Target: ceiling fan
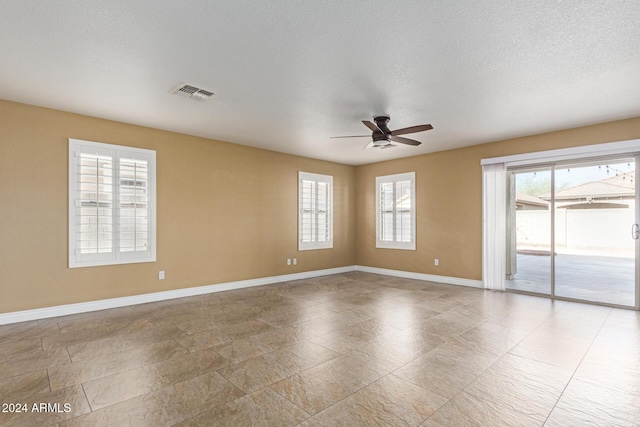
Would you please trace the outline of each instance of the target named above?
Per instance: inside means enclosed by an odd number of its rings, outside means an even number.
[[[371,136],[366,135],[330,137],[333,138],[344,138],[369,137],[373,139],[362,150],[374,147],[382,149],[394,147],[397,144],[391,144],[392,141],[397,143],[415,146],[421,145],[421,142],[411,139],[398,136],[401,135],[421,132],[433,129],[433,126],[429,124],[413,126],[392,131],[387,126],[391,116],[385,115],[374,117],[374,124],[370,121],[362,121],[363,124],[369,128],[372,132]]]

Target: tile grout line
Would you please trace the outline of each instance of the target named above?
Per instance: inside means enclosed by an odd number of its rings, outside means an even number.
[[[299,425],[303,422],[308,420],[316,416],[355,394],[367,387],[379,381],[383,378],[390,375],[397,370],[401,368],[399,367],[392,371],[377,378],[368,384],[365,385],[347,395],[318,412],[314,414],[310,414],[303,408],[270,386],[276,383],[291,378],[304,372],[312,369],[320,365],[345,356],[345,355],[330,349],[328,349],[341,355],[320,363],[314,366],[289,376],[273,383],[266,385],[260,389],[269,388],[306,413],[310,415],[307,419],[298,424]],[[359,347],[349,351],[347,354],[354,352],[358,352],[369,357],[376,359],[378,358],[359,351]],[[419,387],[417,384],[413,384]]]
[[[576,373],[583,361],[586,356],[591,349],[594,343],[601,331],[605,324],[608,320],[614,308],[610,308],[608,313],[605,319],[604,319],[597,332],[594,336],[589,346],[584,353],[567,383],[558,397],[558,398],[549,412],[543,424],[544,425],[548,422],[549,418],[555,409],[558,403],[561,399],[569,385],[573,379]]]
[[[90,413],[93,413],[94,411],[94,410],[91,404],[90,400],[89,400],[85,390],[84,385],[82,382],[80,385],[82,387],[83,393],[91,411]]]
[[[555,315],[565,304],[559,309],[555,311],[547,318],[543,321],[535,328],[515,344],[508,350],[503,354],[493,363],[486,368],[476,376],[473,380],[457,393],[452,397],[429,417],[428,416],[427,420],[433,416],[451,401],[466,390],[469,386],[506,356],[510,354],[513,356],[520,357],[530,360],[534,360],[526,357],[513,354],[510,353],[510,351],[534,333],[539,329]],[[487,402],[484,398],[479,398],[484,401]],[[482,323],[486,322],[486,318]],[[463,335],[459,334],[458,336]]]
[[[435,347],[427,352],[405,363],[394,369],[386,374],[379,377],[370,383],[362,387],[346,396],[323,409],[317,413],[308,418],[309,419],[316,416],[341,402],[346,399],[352,396],[365,388],[381,380],[381,379],[391,375],[413,361],[430,353],[445,343],[450,342],[448,338],[453,338],[451,337],[442,336],[444,342]],[[396,376],[394,377],[404,381],[405,381],[427,391],[448,400],[445,404],[444,404],[430,416],[420,422],[423,423],[437,412],[441,408],[445,406],[453,397],[450,399],[440,394],[422,386],[411,381],[406,380]],[[375,359],[377,358],[361,351],[359,349],[371,343],[370,341],[368,344],[363,345],[351,350],[349,353],[354,352],[359,352]],[[297,407],[304,411],[304,408],[302,408],[293,402],[292,402],[285,396],[280,393],[276,390],[272,388],[277,393],[292,403]],[[476,325],[471,327],[456,336],[460,335],[468,330],[472,329],[480,324],[485,322],[487,320],[485,319]],[[366,321],[378,319],[374,316],[373,318],[365,320],[364,321],[355,323],[355,324],[362,323]],[[438,314],[439,315],[447,312],[454,309],[453,308]],[[427,332],[436,334],[435,332],[429,331],[425,331]],[[286,378],[290,378],[298,374],[295,374]],[[460,307],[466,305],[461,303]],[[270,387],[272,384],[269,385],[264,387]],[[423,330],[425,329],[419,328],[419,329]],[[338,357],[345,356],[342,355]],[[300,425],[301,423],[297,424]]]
[[[523,326],[532,325],[521,329],[519,327],[518,329],[525,334],[516,334],[522,338],[516,341],[508,340],[509,343],[514,342],[514,344],[509,346],[508,347],[503,345],[503,341],[508,341],[506,340],[499,340],[494,342],[488,335],[486,339],[479,340],[475,338],[483,338],[481,337],[477,337],[474,333],[468,340],[463,338],[462,339],[462,335],[473,329],[482,325],[493,325],[495,321],[493,317],[485,317],[487,307],[492,307],[496,304],[484,305],[483,306],[479,298],[477,298],[472,301],[464,302],[464,295],[460,294],[459,296],[455,296],[461,300],[461,301],[456,300],[455,303],[460,304],[453,308],[450,308],[442,312],[436,314],[436,316],[449,312],[455,311],[468,306],[470,309],[474,307],[474,304],[480,303],[481,305],[477,307],[477,313],[474,308],[473,316],[468,316],[471,318],[477,315],[480,322],[451,337],[447,337],[443,335],[438,334],[437,331],[431,331],[412,324],[410,327],[415,327],[420,330],[423,331],[441,336],[444,342],[440,344],[435,347],[430,349],[426,352],[421,352],[413,359],[394,367],[395,363],[391,364],[390,371],[380,375],[375,375],[373,376],[375,379],[367,384],[348,394],[346,396],[323,409],[316,414],[312,415],[279,392],[278,392],[272,388],[274,384],[284,379],[291,378],[295,376],[300,375],[307,371],[309,371],[325,363],[330,362],[344,356],[348,354],[364,354],[373,359],[370,361],[372,362],[376,359],[381,361],[385,361],[389,357],[385,354],[384,350],[384,346],[382,346],[383,352],[378,356],[364,352],[366,347],[376,341],[365,339],[366,340],[356,339],[356,342],[360,343],[359,345],[345,353],[339,352],[330,348],[325,345],[330,343],[330,341],[326,341],[323,345],[319,340],[313,344],[318,346],[317,349],[323,348],[327,350],[335,353],[335,357],[331,357],[330,359],[324,361],[320,361],[313,365],[303,370],[297,371],[291,371],[292,373],[287,377],[277,381],[273,382],[262,387],[250,393],[244,393],[243,391],[243,396],[237,398],[229,402],[232,402],[242,398],[242,397],[249,396],[261,390],[269,389],[270,390],[276,392],[276,394],[302,411],[300,415],[305,414],[307,418],[301,423],[303,423],[307,420],[327,411],[331,411],[329,415],[336,414],[341,407],[343,409],[351,406],[344,403],[339,408],[335,408],[336,405],[343,402],[347,399],[353,399],[348,402],[350,402],[353,400],[355,395],[372,386],[384,380],[386,381],[390,380],[390,375],[395,375],[391,378],[398,378],[407,382],[406,387],[412,384],[422,389],[441,397],[445,403],[436,410],[429,416],[425,418],[422,422],[426,421],[437,413],[441,412],[442,408],[450,403],[454,399],[462,394],[473,382],[478,380],[479,377],[486,374],[488,370],[489,370],[497,364],[507,356],[521,358],[521,360],[527,360],[536,361],[536,359],[530,357],[540,357],[535,354],[536,353],[523,356],[511,353],[511,351],[515,351],[514,349],[528,339],[533,335],[540,331],[544,332],[554,325],[555,322],[549,322],[552,320],[562,320],[557,318],[559,314],[562,318],[567,317],[563,315],[569,314],[569,321],[573,320],[572,319],[572,313],[574,312],[571,308],[567,303],[559,305],[558,309],[546,317],[542,316],[539,320],[534,318],[538,316],[533,316],[532,320],[535,320],[532,323],[528,322],[524,322],[524,324],[520,325],[521,322],[515,321],[509,322],[509,325],[513,325],[513,327],[519,326]],[[462,344],[468,343],[471,348],[474,348],[479,351],[496,354],[499,358],[476,375],[471,378],[473,378],[470,383],[465,386],[459,391],[450,399],[440,395],[440,394],[433,391],[429,388],[421,386],[403,378],[399,378],[394,374],[405,366],[422,357],[431,353],[441,346],[447,342],[455,343],[460,341],[461,345]],[[590,351],[591,351],[595,348],[600,348],[594,345],[596,341],[604,329],[604,326],[607,326],[608,322],[615,318],[614,310],[610,309],[605,313],[601,312],[599,317],[602,316],[601,326],[600,324],[597,330],[591,325],[587,330],[588,333],[590,329],[594,335],[591,341],[588,346],[585,346],[586,342],[582,344],[583,348],[587,347],[583,352],[583,354],[573,371],[569,370],[562,375],[564,377],[569,377],[568,373],[571,374],[570,377],[565,384],[564,387],[555,402],[555,404],[552,402],[544,406],[553,406],[548,413],[544,422],[546,423],[550,418],[552,413],[556,408],[567,389],[571,381],[575,380],[577,376],[577,370],[580,369],[581,365]],[[341,304],[342,309],[333,309],[338,311],[329,310],[327,316],[333,316],[333,313],[337,313],[344,316],[345,319],[349,319],[352,317],[349,312],[359,313],[363,310],[359,307],[363,307],[365,311],[366,310],[371,310],[375,308],[375,300],[370,304],[364,304],[363,301],[359,302],[356,298],[349,298],[348,304],[344,304],[344,308]],[[257,321],[265,324],[270,325],[274,328],[270,331],[262,331],[256,334],[245,337],[238,338],[237,340],[234,338],[231,342],[239,340],[244,340],[245,338],[249,338],[265,336],[270,333],[276,331],[280,329],[295,328],[298,323],[320,319],[322,319],[326,315],[322,315],[317,317],[313,317],[309,319],[301,320],[292,324],[288,324],[274,325],[263,319],[258,318]],[[355,323],[344,326],[346,333],[351,328],[357,327],[359,325],[368,322],[373,322],[370,324],[374,326],[379,325],[383,325],[385,330],[388,328],[391,334],[395,334],[395,330],[402,331],[408,328],[401,328],[395,327],[391,325],[386,325],[380,321],[384,318],[380,315],[374,317],[365,319],[361,319]],[[267,295],[266,307],[265,310],[269,310],[269,307],[273,306],[276,310],[269,311],[269,313],[273,312],[275,321],[277,323],[279,318],[278,315],[280,312],[277,306],[280,306],[281,301],[277,300],[274,307],[272,299]],[[267,355],[280,351],[282,349],[290,348],[296,345],[296,342],[291,342],[283,347],[276,347],[271,349],[265,353],[255,356],[256,357]],[[518,310],[514,309],[510,304],[506,304],[510,301],[504,301],[501,299],[496,301],[498,307],[511,307],[507,313],[514,314],[518,314]],[[173,342],[174,345],[176,345],[176,350],[181,349],[188,351],[187,355],[191,353],[182,345],[177,341],[180,337],[171,337],[167,336],[165,339],[169,342]],[[372,292],[371,296],[374,300],[378,299],[382,301],[386,301],[395,297],[381,298],[381,296],[385,296],[384,292],[381,291],[376,293]],[[319,288],[315,290],[316,294],[321,295],[324,288],[328,288],[328,292],[334,290],[331,283],[327,283],[326,285],[319,286]],[[92,408],[87,396],[86,390],[84,386],[86,383],[77,382],[77,384],[82,386],[84,395],[92,414],[92,412],[98,411],[98,408],[96,411]],[[49,374],[52,369],[55,374],[55,365],[54,366],[45,367],[48,378],[48,383],[51,391],[52,384],[52,380]],[[361,288],[356,288],[354,292],[350,293],[346,293],[345,295],[354,297],[363,296],[369,298],[370,294],[363,294],[357,291]],[[312,304],[305,303],[304,305],[312,308],[319,307],[326,308],[328,301],[324,304],[312,302],[314,303]],[[43,352],[45,347],[44,340],[52,335],[42,335],[39,337],[40,341],[40,345]],[[71,358],[70,353],[69,346],[64,346],[66,353],[71,364],[67,366],[73,366],[73,362],[74,362]],[[305,336],[304,340],[307,341],[307,338],[316,336],[312,331],[308,332],[302,332]],[[219,355],[215,349],[215,345],[211,347],[204,348],[201,350],[208,350],[214,354]],[[360,283],[353,281],[358,285],[366,285],[375,286],[378,282],[365,283],[365,282]],[[57,331],[60,335],[61,332],[61,325],[66,322],[56,322]],[[508,330],[512,329],[512,326],[506,326],[506,322],[503,322],[507,319],[502,319],[503,323],[502,324],[504,328]],[[540,417],[536,417],[538,423],[544,418],[544,413],[545,412],[541,411]],[[225,379],[225,380],[233,385],[241,391],[242,390],[226,378],[218,373],[220,377]],[[371,334],[376,336],[381,334],[383,330],[379,330],[376,328],[371,328],[376,330],[377,332]],[[470,313],[466,313],[466,310],[461,310],[458,314],[463,317],[467,314],[472,314]],[[238,305],[238,308],[242,308],[246,304],[242,305],[240,300],[236,305],[234,301],[230,302],[234,302],[234,306]],[[562,385],[562,383],[559,384],[560,387],[553,387],[556,391],[552,394],[555,394]],[[189,312],[193,307],[185,306],[186,312]],[[281,308],[284,310],[283,314],[288,305],[286,302]],[[309,323],[305,326],[308,330],[310,326],[313,327],[313,323]],[[362,332],[372,332],[367,329],[357,328],[358,330],[362,329]],[[253,300],[245,302],[247,303],[252,303],[251,307],[256,304]],[[298,318],[297,315],[297,311],[293,313],[294,318]],[[506,347],[506,350],[502,350],[498,352],[494,353],[494,351],[498,350],[505,348]],[[295,363],[294,366],[303,366],[299,363]],[[428,342],[427,338],[419,340],[422,341]],[[543,328],[547,323],[550,323],[550,326]],[[188,417],[187,419],[197,416],[200,412],[198,414]],[[219,371],[214,369],[214,370],[209,371],[213,373]],[[406,301],[401,301],[397,304],[406,303]],[[152,322],[151,323],[155,327],[159,326]],[[173,323],[169,323],[176,328],[178,328]],[[328,333],[329,334],[337,332],[335,330]],[[486,350],[483,346],[488,348],[494,350]],[[546,363],[550,365],[554,364],[546,362],[540,362],[542,363]],[[53,328],[49,329],[54,335]],[[85,362],[81,358],[78,362]],[[340,298],[336,295],[331,298]],[[308,360],[305,356],[302,361]],[[304,352],[299,354],[304,357]],[[117,404],[130,400],[134,398],[123,401]],[[152,344],[156,342],[155,338],[152,342]],[[485,395],[485,399],[489,397],[489,395]],[[375,369],[371,372],[376,374]],[[571,326],[572,322],[569,322],[569,326]],[[464,325],[464,321],[460,324]],[[568,330],[570,331],[573,329],[569,328]],[[500,325],[500,322],[495,324]],[[325,413],[324,419],[327,415]],[[233,362],[230,366],[234,365]],[[528,419],[533,420],[531,417]],[[407,292],[401,295],[405,295]],[[391,306],[395,306],[392,303]],[[579,314],[581,312],[575,312]],[[489,334],[493,336],[493,333]],[[500,336],[499,332],[497,336]],[[369,393],[368,391],[363,393]],[[289,336],[288,332],[286,335]],[[485,364],[483,363],[480,367]],[[295,394],[292,396],[296,397]],[[492,314],[495,310],[491,312]],[[566,325],[568,323],[563,323]],[[580,326],[579,324],[575,326]],[[49,340],[47,339],[47,340],[49,344]],[[238,347],[241,349],[243,347]],[[556,358],[556,363],[558,360]],[[408,356],[410,353],[407,353]],[[222,356],[224,359],[227,359]],[[295,360],[295,358],[291,360]],[[491,360],[489,357],[489,361]],[[240,363],[245,361],[241,361]],[[183,421],[179,421],[179,423]],[[174,422],[172,425],[176,423]]]

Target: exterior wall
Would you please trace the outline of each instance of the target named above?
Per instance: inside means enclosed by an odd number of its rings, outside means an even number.
[[[556,253],[625,257],[633,257],[635,249],[634,241],[631,237],[631,225],[635,222],[633,205],[627,209],[557,209],[555,225],[555,249]],[[535,250],[550,251],[550,211],[516,211],[517,243],[517,250]]]
[[[345,266],[355,265],[355,167],[279,153],[4,101],[0,101],[0,272],[0,313],[127,296]],[[68,141],[69,137],[79,139],[157,150],[157,262],[149,263],[68,269]],[[334,176],[334,249],[297,252],[297,180],[299,170]],[[297,266],[286,266],[286,258],[298,258]],[[166,280],[158,281],[158,270],[166,271]]]
[[[635,222],[633,205],[628,209],[558,209],[556,215],[556,229],[555,236],[557,252],[562,253],[633,257],[635,252],[635,242],[631,237],[631,227]]]
[[[550,251],[551,233],[551,210],[542,211],[528,210],[519,211],[515,211],[516,243],[516,250]]]

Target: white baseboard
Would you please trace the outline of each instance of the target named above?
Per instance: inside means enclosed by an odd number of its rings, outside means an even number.
[[[355,271],[357,266],[342,267],[261,278],[188,288],[124,297],[64,305],[6,313],[0,314],[0,325],[48,318],[121,307],[177,298],[200,295],[224,291],[271,284]]]
[[[0,325],[48,318],[134,305],[172,299],[264,285],[356,271],[366,272],[383,275],[479,288],[483,288],[483,281],[402,271],[355,265],[342,267],[297,273],[210,285],[172,290],[132,296],[94,301],[6,313],[0,313]]]
[[[442,283],[454,285],[478,288],[484,288],[483,282],[480,280],[467,279],[447,276],[442,276],[411,272],[387,269],[357,265],[355,270],[359,271],[390,276]]]

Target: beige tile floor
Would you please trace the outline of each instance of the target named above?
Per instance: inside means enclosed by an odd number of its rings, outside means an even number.
[[[210,426],[361,426],[384,425],[399,426],[640,425],[640,312],[549,300],[540,298],[354,272],[345,274],[10,325],[0,326],[0,398],[5,410],[16,410],[11,404],[27,405],[27,412],[0,412],[0,426]],[[41,403],[50,404],[47,411],[34,411]]]

